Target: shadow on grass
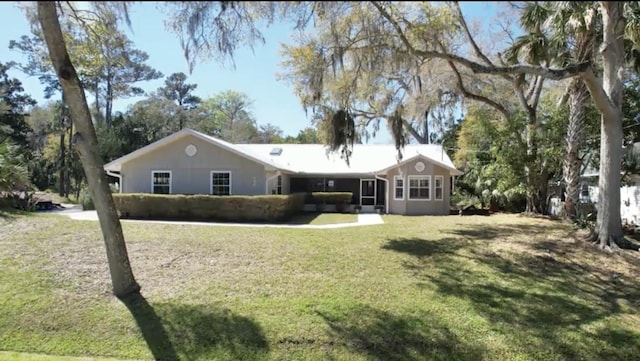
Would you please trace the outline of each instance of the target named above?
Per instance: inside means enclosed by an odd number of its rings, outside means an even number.
[[[438,242],[422,239],[415,238],[411,239],[403,238],[389,240],[381,248],[385,250],[392,250],[398,252],[407,254],[421,259],[427,257],[431,257],[441,255],[446,255],[453,254],[456,250],[465,246],[468,242],[454,238],[450,238]]]
[[[277,222],[279,223],[286,224],[301,225],[310,224],[317,218],[321,215],[321,213],[309,212],[302,212],[300,213],[295,215],[289,220],[281,222]]]
[[[211,359],[240,360],[258,360],[263,358],[268,351],[269,347],[261,329],[256,323],[246,317],[235,315],[227,310],[219,310],[207,305],[157,304],[152,307],[141,294],[123,301],[133,316],[155,360],[170,361],[176,360]]]
[[[636,358],[640,350],[640,333],[631,326],[617,326],[620,317],[637,317],[640,297],[640,281],[630,277],[618,277],[603,264],[592,260],[587,250],[570,241],[542,239],[536,236],[562,226],[550,223],[548,227],[530,227],[526,225],[484,226],[465,225],[462,229],[453,231],[458,237],[448,237],[436,240],[418,239],[391,239],[381,248],[409,255],[403,265],[418,278],[418,286],[433,287],[442,295],[454,297],[465,303],[469,303],[475,312],[491,322],[492,327],[500,331],[509,343],[534,359],[549,358],[549,353],[562,359],[601,360],[628,360]],[[521,244],[516,248],[511,248],[510,242]],[[500,237],[523,236],[507,240]]]
[[[346,312],[336,315],[317,312],[330,328],[330,336],[335,339],[334,343],[366,355],[374,360],[397,361],[428,360],[475,360],[482,359],[483,349],[467,342],[449,330],[439,319],[427,314],[417,316],[399,316],[366,306],[347,309]]]

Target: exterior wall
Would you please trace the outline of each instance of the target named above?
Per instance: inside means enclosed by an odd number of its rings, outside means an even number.
[[[640,225],[640,175],[631,175],[630,178],[629,184],[620,188],[621,218],[622,222],[631,224]],[[599,190],[598,186],[589,185],[590,201],[597,204]]]
[[[178,194],[210,194],[211,170],[231,171],[231,194],[238,195],[265,195],[265,184],[266,180],[264,166],[211,144],[191,135],[188,135],[149,153],[145,154],[122,165],[122,193],[152,193],[152,171],[172,170],[172,186],[171,193]],[[185,152],[185,148],[190,144],[197,146],[197,153],[191,158]]]
[[[266,178],[267,186],[265,194],[277,194],[277,187],[277,179],[275,171],[266,172]],[[290,194],[290,176],[287,174],[281,174],[282,186],[282,194]]]
[[[389,193],[389,212],[393,214],[420,215],[448,215],[450,212],[450,175],[448,170],[427,161],[416,160],[392,169],[387,172],[387,178],[390,182]],[[430,187],[430,200],[409,200],[409,182],[408,175],[431,176]],[[404,190],[403,199],[399,200],[394,200],[395,196],[395,176],[401,176],[404,180]],[[435,176],[443,176],[443,200],[435,200]],[[416,163],[421,161],[425,166],[424,170],[420,172],[415,169]]]

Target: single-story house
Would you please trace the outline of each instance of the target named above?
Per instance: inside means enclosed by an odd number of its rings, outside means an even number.
[[[640,225],[640,174],[627,174],[625,181],[620,187],[621,217],[622,222],[631,224]],[[599,191],[598,182],[599,174],[599,170],[586,166],[581,175],[579,202],[589,204],[597,204]],[[559,215],[563,210],[563,197],[556,196],[550,200],[549,213],[553,215]],[[636,142],[629,148],[630,154],[640,160],[640,142]]]
[[[402,161],[397,160],[397,151],[394,145],[355,145],[348,165],[338,154],[328,153],[325,146],[318,144],[233,144],[190,129],[184,129],[106,164],[104,168],[109,175],[119,178],[120,193],[209,194],[222,196],[229,195],[249,195],[286,194],[302,192],[353,192],[352,204],[362,206],[362,211],[373,211],[375,206],[383,206],[387,213],[414,215],[433,214],[449,214],[450,195],[454,177],[462,174],[453,164],[441,145],[408,145],[404,148]]]

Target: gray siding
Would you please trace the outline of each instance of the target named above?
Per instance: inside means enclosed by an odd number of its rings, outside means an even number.
[[[275,171],[266,172],[266,181],[267,183],[266,194],[275,194],[277,190],[277,179]],[[281,174],[282,184],[282,194],[290,194],[290,176],[287,174]]]
[[[211,144],[191,135],[186,136],[123,164],[121,173],[123,193],[151,193],[152,170],[172,170],[172,193],[179,194],[210,194],[211,171],[231,171],[231,193],[237,195],[265,195],[265,171],[264,166]],[[197,146],[197,153],[191,158],[185,152],[185,148],[190,144]]]
[[[416,160],[401,166],[394,168],[387,172],[387,178],[390,182],[389,193],[389,212],[395,214],[418,215],[432,214],[435,215],[445,215],[449,214],[449,209],[450,197],[449,193],[450,185],[450,176],[448,170],[427,161],[422,161],[425,166],[423,172],[418,172],[415,168],[415,164],[421,160]],[[431,199],[427,201],[425,200],[408,200],[409,190],[409,175],[431,176],[430,187]],[[402,200],[394,200],[395,192],[395,176],[401,176],[404,180],[404,192]],[[435,176],[443,176],[443,200],[435,200]]]

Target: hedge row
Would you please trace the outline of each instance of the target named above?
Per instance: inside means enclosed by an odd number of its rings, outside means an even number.
[[[318,204],[330,204],[334,205],[339,204],[347,204],[351,203],[352,199],[352,192],[314,192],[310,195],[312,196],[313,203]]]
[[[121,218],[166,219],[233,221],[263,221],[267,222],[288,220],[292,216],[302,210],[304,202],[304,194],[251,196],[228,196],[194,195],[128,194],[113,194],[114,201]]]

